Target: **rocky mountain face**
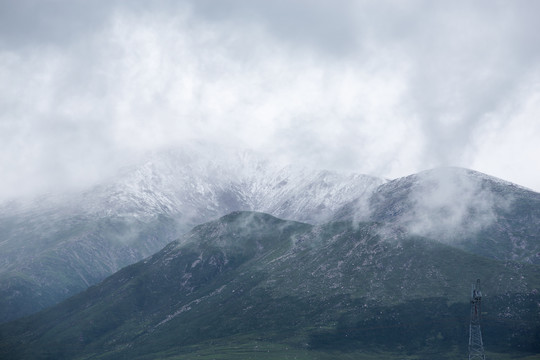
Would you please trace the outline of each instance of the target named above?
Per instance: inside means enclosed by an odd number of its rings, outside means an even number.
[[[176,359],[213,358],[234,359],[259,358],[265,359],[302,358],[322,359],[423,358],[454,359],[466,355],[470,285],[481,277],[484,295],[483,330],[485,347],[501,358],[519,358],[539,352],[540,316],[540,281],[538,265],[480,256],[429,238],[411,235],[399,228],[393,229],[380,222],[331,222],[316,226],[298,222],[281,220],[267,214],[248,212],[234,212],[217,220],[195,227],[192,231],[145,260],[124,268],[101,283],[51,308],[29,317],[0,326],[0,357],[14,359],[147,359],[151,358]]]
[[[0,206],[0,322],[24,316],[56,303],[96,283],[121,268],[152,254],[196,225],[237,210],[253,210],[267,212],[284,218],[313,223],[324,222],[331,218],[336,210],[351,200],[368,196],[384,181],[377,178],[355,174],[340,174],[327,171],[316,171],[289,166],[277,166],[260,160],[246,153],[230,159],[212,159],[197,152],[171,151],[153,156],[141,166],[125,169],[118,177],[81,193],[44,196],[38,199],[6,203]]]

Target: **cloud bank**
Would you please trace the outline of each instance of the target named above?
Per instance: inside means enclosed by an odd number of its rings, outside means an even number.
[[[89,184],[113,173],[118,166],[136,160],[142,153],[197,141],[230,151],[247,148],[282,161],[393,178],[437,166],[459,166],[473,168],[539,190],[540,178],[536,163],[540,148],[540,45],[535,38],[540,31],[535,15],[540,13],[540,3],[532,1],[375,2],[353,1],[237,1],[134,1],[34,1],[0,2],[0,166],[3,174],[0,184],[0,198]]]

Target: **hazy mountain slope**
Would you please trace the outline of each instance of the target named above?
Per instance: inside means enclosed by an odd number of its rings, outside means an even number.
[[[450,245],[484,256],[505,260],[515,260],[540,264],[540,194],[499,179],[475,171],[458,168],[441,168],[427,171],[390,181],[379,186],[366,203],[365,197],[354,200],[337,211],[334,219],[366,219],[383,222],[394,228],[401,228],[411,233],[429,237]]]
[[[261,161],[249,154],[242,154],[230,159],[212,159],[196,151],[170,151],[155,155],[140,166],[126,169],[118,177],[84,192],[43,197],[35,200],[15,201],[0,206],[0,322],[31,313],[57,302],[84,289],[124,266],[150,255],[197,224],[213,219],[235,210],[252,210],[265,211],[287,218],[311,222],[328,220],[339,207],[354,198],[368,196],[382,181],[374,177],[317,171],[291,167],[282,167]]]
[[[140,166],[125,169],[119,176],[84,192],[43,197],[32,201],[15,201],[0,206],[0,322],[31,313],[57,302],[97,282],[122,267],[152,254],[194,226],[236,210],[263,211],[283,218],[311,223],[322,223],[328,220],[378,221],[385,224],[394,234],[402,231],[427,237],[476,254],[498,259],[540,263],[540,194],[474,171],[455,168],[437,169],[386,182],[377,178],[355,174],[342,174],[290,166],[280,166],[244,153],[232,158],[205,155],[199,151],[176,151],[154,154]]]
[[[319,226],[280,220],[266,214],[238,212],[197,227],[183,239],[173,242],[152,257],[123,269],[100,284],[52,308],[30,317],[0,327],[1,356],[13,358],[98,358],[102,359],[171,358],[207,346],[212,342],[228,341],[245,346],[243,356],[256,355],[257,349],[247,350],[254,341],[265,341],[295,350],[307,349],[333,353],[336,359],[340,356],[336,351],[366,349],[386,349],[399,355],[425,352],[442,359],[455,357],[455,346],[462,348],[465,343],[470,284],[479,276],[483,281],[485,301],[486,344],[501,352],[540,351],[534,337],[540,322],[537,305],[540,285],[539,268],[534,265],[498,261],[476,256],[435,241],[396,234],[387,237],[386,229],[376,223],[335,223]]]
[[[131,264],[161,248],[163,242],[169,241],[176,235],[174,219],[159,215],[154,219],[144,221],[118,218],[84,219],[64,218],[69,225],[59,223],[56,230],[42,237],[29,237],[40,236],[39,231],[26,237],[18,236],[16,240],[30,244],[23,247],[7,249],[2,256],[5,264],[0,275],[0,319],[4,321],[34,312],[39,309],[52,305],[73,294],[83,290],[124,266]],[[41,245],[42,249],[32,251],[32,246],[39,247]],[[42,244],[51,240],[55,242],[47,244]]]

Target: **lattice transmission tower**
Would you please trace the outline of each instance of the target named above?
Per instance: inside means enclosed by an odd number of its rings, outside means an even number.
[[[481,302],[482,294],[480,288],[480,281],[481,280],[477,279],[476,284],[472,286],[471,301],[471,317],[470,322],[469,343],[468,350],[469,348],[469,353],[468,360],[478,359],[485,360],[485,355],[481,331]]]

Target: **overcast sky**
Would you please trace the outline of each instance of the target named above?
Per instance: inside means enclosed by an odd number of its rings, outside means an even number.
[[[459,166],[475,169],[540,191],[540,4],[540,0],[480,1],[217,0],[151,1],[75,0],[0,0],[0,198],[95,181],[147,152],[200,140],[222,150],[250,149],[287,162],[393,178],[440,166]]]

